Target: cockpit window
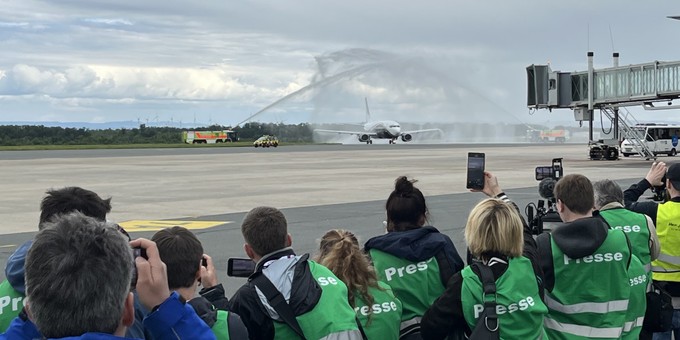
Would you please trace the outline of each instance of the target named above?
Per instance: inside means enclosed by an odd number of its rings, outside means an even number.
[[[391,125],[388,127],[393,128],[397,128],[401,126],[397,125]]]

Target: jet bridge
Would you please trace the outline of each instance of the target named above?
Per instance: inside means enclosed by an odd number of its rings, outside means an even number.
[[[593,111],[599,110],[612,121],[614,129],[614,141],[601,141],[606,145],[618,145],[619,141],[627,138],[639,146],[638,153],[645,158],[654,158],[653,154],[640,139],[640,137],[632,128],[637,123],[630,113],[619,115],[619,107],[641,105],[650,110],[680,108],[680,105],[672,105],[672,100],[680,98],[680,61],[668,62],[655,61],[650,63],[624,66],[618,66],[619,53],[613,53],[613,67],[595,70],[593,66],[594,52],[588,52],[588,71],[568,72],[552,71],[549,65],[532,65],[526,68],[528,81],[527,106],[531,109],[572,109],[576,121],[589,121],[589,141],[593,144]],[[658,102],[669,103],[660,107]]]

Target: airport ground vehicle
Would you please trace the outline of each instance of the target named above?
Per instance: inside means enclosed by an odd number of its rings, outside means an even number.
[[[613,139],[599,139],[601,140],[593,141],[589,142],[589,159],[594,160],[615,160],[619,159],[619,146],[617,140]]]
[[[254,147],[277,147],[279,143],[278,138],[272,135],[263,135],[255,141],[253,143]]]
[[[678,142],[678,138],[680,135],[680,125],[656,124],[638,124],[632,128],[637,131],[640,141],[645,144],[647,147],[654,155],[665,154],[669,156],[674,156],[677,154]],[[636,141],[625,138],[621,144],[621,151],[624,157],[628,157],[637,153],[634,143],[638,143]]]
[[[564,143],[570,138],[570,134],[568,130],[562,129],[556,129],[552,130],[527,130],[527,137],[528,141],[536,143],[537,142],[545,142]]]
[[[223,130],[219,131],[183,131],[183,139],[184,143],[191,144],[210,144],[230,142],[234,142],[238,141],[238,137],[235,131],[229,130]]]

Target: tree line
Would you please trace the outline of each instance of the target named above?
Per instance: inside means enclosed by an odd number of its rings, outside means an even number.
[[[8,125],[0,126],[0,146],[50,145],[112,145],[135,144],[176,144],[183,143],[182,132],[187,130],[208,131],[229,130],[230,127],[217,125],[188,129],[169,127],[151,127],[141,124],[139,128],[103,129],[70,128],[56,127],[47,127],[40,125]],[[250,141],[266,134],[276,135],[282,142],[312,142],[312,131],[307,123],[303,123],[295,125],[287,124],[259,123],[247,123],[242,126],[231,129],[235,131],[241,140]]]
[[[252,122],[233,128],[227,126],[215,125],[189,129],[185,129],[173,127],[152,127],[141,124],[138,128],[100,129],[49,127],[38,125],[8,125],[0,126],[0,146],[51,145],[113,145],[136,144],[178,144],[183,143],[182,132],[187,130],[206,131],[234,130],[241,141],[252,141],[263,135],[275,135],[283,142],[307,143],[313,141],[313,126],[307,123],[293,124]],[[464,140],[471,138],[482,133],[497,132],[499,128],[509,135],[520,136],[526,136],[528,132],[528,126],[521,124],[448,123],[444,124],[427,123],[423,125],[403,127],[407,129],[432,128],[441,128],[446,131],[451,131]],[[324,124],[315,127],[326,129],[333,129],[348,130],[341,124]],[[586,130],[582,128],[557,126],[553,129],[565,128],[573,132]],[[532,129],[547,129],[547,126],[533,126]],[[358,131],[363,129],[354,127]]]

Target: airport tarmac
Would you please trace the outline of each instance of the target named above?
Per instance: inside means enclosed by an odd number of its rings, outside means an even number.
[[[524,211],[525,204],[539,199],[534,173],[535,166],[550,165],[553,157],[563,157],[565,173],[581,173],[594,180],[609,178],[617,180],[624,188],[644,177],[651,162],[632,157],[616,161],[589,161],[586,145],[488,145],[437,145],[399,144],[395,145],[316,145],[280,147],[275,149],[229,148],[104,150],[22,151],[0,152],[0,175],[3,179],[4,194],[0,196],[1,238],[0,245],[0,266],[4,267],[7,258],[17,246],[31,238],[37,229],[40,202],[46,189],[80,185],[112,199],[113,209],[108,219],[130,227],[133,237],[150,237],[155,230],[166,225],[181,224],[194,229],[209,255],[213,256],[220,276],[231,295],[245,279],[226,278],[227,258],[244,256],[239,224],[247,211],[256,206],[269,205],[284,209],[297,252],[315,252],[318,238],[329,228],[351,229],[363,240],[383,233],[384,203],[398,176],[405,175],[418,180],[417,185],[426,196],[433,224],[453,239],[460,253],[464,253],[463,230],[468,211],[485,196],[465,190],[467,151],[486,152],[486,168],[498,176],[500,184]],[[202,225],[191,221],[210,221]],[[666,162],[673,158],[660,157]]]

